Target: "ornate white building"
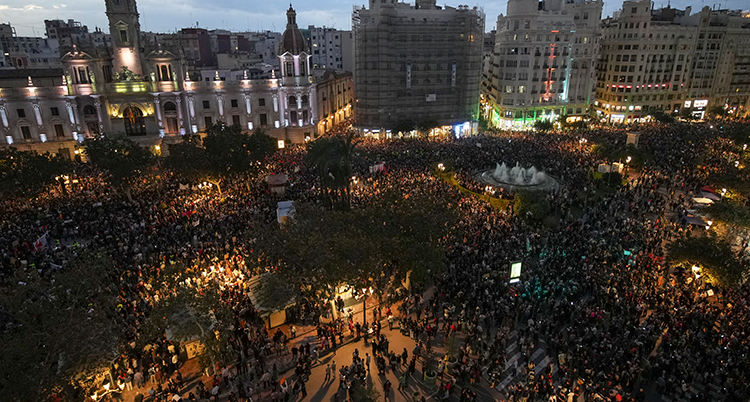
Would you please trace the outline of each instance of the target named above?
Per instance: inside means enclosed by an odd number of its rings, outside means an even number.
[[[316,132],[315,87],[312,79],[309,52],[296,23],[296,12],[290,7],[287,13],[288,23],[278,51],[282,73],[269,79],[249,79],[246,71],[230,76],[201,77],[188,75],[182,49],[170,49],[157,44],[151,47],[144,46],[141,36],[136,0],[106,0],[106,9],[112,40],[111,47],[74,48],[61,52],[62,69],[22,69],[5,72],[0,75],[0,144],[12,145],[21,149],[57,153],[69,158],[78,153],[78,142],[90,136],[124,134],[151,148],[157,154],[167,149],[169,144],[179,142],[184,134],[203,132],[208,125],[219,122],[238,125],[250,131],[261,126],[270,136],[299,143]]]

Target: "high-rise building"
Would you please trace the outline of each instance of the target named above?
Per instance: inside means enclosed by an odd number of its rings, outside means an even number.
[[[491,78],[491,83],[485,83],[483,113],[495,125],[506,128],[524,126],[538,119],[555,120],[564,115],[573,120],[579,119],[588,114],[596,82],[594,70],[599,44],[599,25],[603,2],[599,0],[592,1],[576,0],[551,0],[540,2],[533,0],[508,0],[507,15],[499,15],[497,22],[497,32],[493,63],[487,63],[492,72],[484,74]]]
[[[642,121],[657,112],[668,114],[691,112],[695,117],[702,118],[710,107],[716,106],[736,115],[744,115],[747,111],[750,88],[750,26],[740,11],[715,10],[705,7],[699,13],[691,15],[691,6],[681,10],[668,7],[653,9],[650,0],[624,1],[622,9],[603,21],[603,33],[600,59],[597,68],[598,81],[595,105],[600,116],[614,123]]]
[[[601,56],[597,66],[598,81],[595,104],[598,114],[613,123],[628,123],[645,119],[651,112],[660,111],[669,114],[679,111],[687,92],[693,58],[694,46],[698,27],[685,23],[685,18],[690,16],[691,7],[681,10],[669,8],[653,10],[650,0],[624,2],[623,9],[603,21],[603,33],[601,47]]]
[[[702,117],[712,107],[723,108],[731,115],[746,116],[750,107],[750,13],[739,10],[714,10],[704,6],[701,11],[692,17],[698,27],[697,36],[687,98],[682,106],[690,108],[695,117]]]
[[[310,49],[312,53],[312,63],[314,71],[337,70],[344,70],[344,58],[348,56],[344,52],[344,37],[348,35],[348,31],[340,31],[334,28],[322,27],[317,27],[310,25],[308,29],[310,37]]]
[[[0,48],[4,49],[0,56],[2,67],[22,69],[31,68],[49,68],[61,66],[58,40],[53,38],[17,36],[14,28],[9,24],[0,24]]]
[[[466,6],[452,7],[437,7],[434,0],[418,0],[412,5],[391,0],[386,2],[370,0],[369,9],[356,7],[353,13],[355,101],[354,105],[355,125],[370,129],[406,129],[410,126],[425,124],[453,125],[478,120],[484,17],[482,10]]]

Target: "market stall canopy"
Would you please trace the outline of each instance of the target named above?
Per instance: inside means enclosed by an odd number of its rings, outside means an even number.
[[[698,226],[705,227],[709,225],[701,217],[697,216],[696,216],[687,215],[682,218],[684,219],[686,223]]]
[[[698,204],[707,205],[709,205],[713,203],[713,202],[711,199],[702,197],[698,197],[691,199]]]
[[[702,191],[709,192],[713,193],[718,194],[711,186],[705,186],[701,188]]]
[[[700,193],[701,197],[710,199],[714,201],[719,201],[721,200],[721,196],[715,193],[702,191]]]

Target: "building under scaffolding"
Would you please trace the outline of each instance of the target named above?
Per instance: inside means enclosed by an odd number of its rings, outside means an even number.
[[[409,127],[434,127],[438,125],[457,125],[478,119],[481,69],[484,28],[484,14],[482,10],[466,6],[450,7],[439,7],[434,0],[417,0],[415,5],[389,0],[370,0],[369,8],[355,7],[353,15],[355,74],[355,124],[362,128],[403,130]]]

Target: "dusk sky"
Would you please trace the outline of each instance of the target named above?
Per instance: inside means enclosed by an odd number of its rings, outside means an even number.
[[[142,31],[170,32],[197,24],[208,29],[221,28],[237,31],[254,30],[268,30],[283,31],[286,23],[285,12],[289,5],[288,0],[226,0],[221,2],[213,0],[142,0],[138,2]],[[108,30],[104,0],[49,1],[29,0],[0,0],[0,22],[13,24],[19,36],[44,36],[44,19],[73,19],[81,22],[92,30],[97,27]],[[298,1],[293,2],[298,14],[297,23],[304,28],[310,25],[334,27],[340,29],[350,29],[352,5],[365,5],[368,0],[342,0]],[[475,0],[468,5],[482,7],[486,14],[486,30],[494,29],[498,14],[506,12],[506,1]],[[748,9],[746,0],[730,0],[717,3],[682,0],[671,1],[672,7],[681,8],[690,5],[697,11],[705,5],[734,9]],[[604,15],[610,15],[622,6],[622,1],[605,1]],[[448,4],[454,6],[467,3],[465,0],[454,3],[438,1],[439,5]],[[664,1],[655,3],[656,7],[668,4]]]

